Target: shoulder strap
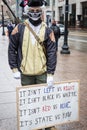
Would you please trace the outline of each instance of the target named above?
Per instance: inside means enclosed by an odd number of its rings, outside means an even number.
[[[40,44],[42,45],[43,43],[41,40],[36,34],[27,22],[24,22],[24,23],[28,28],[34,36],[35,38],[39,43]]]
[[[34,36],[35,38],[38,42],[43,48],[44,53],[46,54],[46,50],[44,45],[40,38],[39,38],[33,30],[26,21],[25,23],[24,21],[24,23],[28,28]]]

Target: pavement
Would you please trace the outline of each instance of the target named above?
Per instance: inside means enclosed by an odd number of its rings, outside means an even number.
[[[72,35],[77,36],[75,35],[79,36],[77,35],[85,37],[86,36],[87,38],[87,31],[79,30],[81,31],[75,30],[70,30],[69,33],[69,35]]]
[[[87,130],[87,52],[86,50],[85,52],[83,47],[83,51],[79,49],[75,49],[70,46],[70,54],[61,54],[60,52],[62,44],[61,42],[59,45],[59,50],[57,54],[57,64],[56,71],[54,77],[55,82],[70,81],[75,80],[79,80],[80,82],[80,103],[79,107],[80,111],[80,118],[79,122],[75,122],[64,124],[57,126],[56,126],[58,130]],[[0,76],[0,130],[17,130],[17,116],[16,97],[16,87],[19,87],[20,85],[20,80],[18,80],[14,79],[11,71],[8,64],[8,39],[6,36],[2,36],[1,32],[2,32],[1,28],[0,27],[0,73],[1,71]],[[86,32],[82,32],[83,34],[87,36],[87,34]],[[79,31],[78,30],[78,35],[80,35],[82,33]],[[87,46],[85,47],[87,51]],[[72,33],[71,31],[70,33]],[[74,33],[75,35],[75,32]],[[76,33],[77,35],[77,32]]]

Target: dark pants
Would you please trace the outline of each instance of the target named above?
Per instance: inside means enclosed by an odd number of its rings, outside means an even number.
[[[58,38],[55,38],[56,42],[56,51],[58,51]]]
[[[21,85],[23,86],[27,85],[40,84],[46,83],[47,77],[47,73],[43,73],[45,74],[32,76],[21,74]]]

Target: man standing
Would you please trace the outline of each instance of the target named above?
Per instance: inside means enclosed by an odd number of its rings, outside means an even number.
[[[56,46],[54,34],[52,30],[42,21],[43,7],[43,0],[29,0],[28,5],[28,9],[27,14],[29,18],[23,23],[18,24],[14,29],[12,32],[10,39],[10,42],[8,50],[8,56],[10,68],[12,69],[14,78],[18,79],[21,78],[21,85],[25,86],[26,85],[36,84],[47,83],[48,87],[54,86],[53,85],[53,76],[55,71],[57,58],[56,50]],[[48,130],[52,130],[56,128],[54,127],[49,127],[51,128],[45,128]],[[31,30],[33,30],[34,33],[33,34]],[[34,36],[36,35],[36,37]],[[35,35],[34,34],[35,32]]]
[[[58,26],[56,25],[56,21],[54,20],[53,19],[52,24],[50,28],[53,30],[55,36],[56,44],[56,49],[58,52],[58,40],[60,37],[60,30]]]

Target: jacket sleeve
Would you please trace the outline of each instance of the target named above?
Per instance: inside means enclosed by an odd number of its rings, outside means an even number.
[[[18,68],[17,58],[18,52],[19,39],[18,26],[18,24],[13,30],[10,37],[9,41],[8,52],[8,61],[11,69]]]
[[[57,58],[56,44],[54,35],[53,31],[49,28],[47,26],[46,30],[46,34],[45,37],[47,40],[46,47],[46,51],[47,65],[47,73],[50,74],[54,74],[56,68]]]

